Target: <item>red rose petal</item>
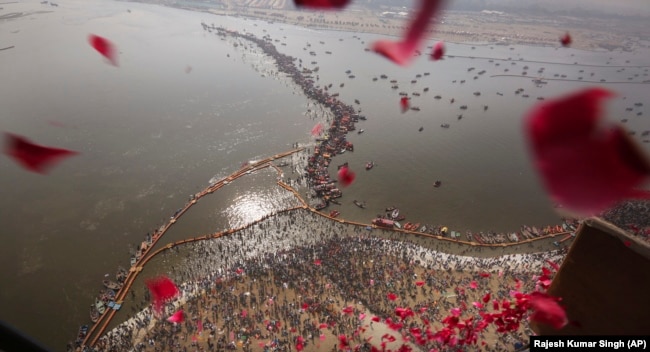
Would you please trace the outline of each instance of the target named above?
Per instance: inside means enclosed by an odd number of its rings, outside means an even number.
[[[176,312],[171,316],[167,318],[167,321],[173,323],[180,323],[184,321],[184,319],[183,310],[179,310]]]
[[[473,289],[477,289],[478,287],[478,283],[475,281],[471,281],[469,287]]]
[[[165,276],[161,276],[156,278],[150,279],[145,282],[151,294],[152,302],[155,310],[159,314],[162,310],[162,306],[167,302],[178,296],[180,292],[172,280]]]
[[[482,299],[483,302],[486,303],[490,301],[491,297],[490,293],[486,293]]]
[[[568,47],[572,43],[572,39],[569,33],[567,31],[560,39],[560,43],[563,45],[561,46]]]
[[[407,97],[402,97],[400,100],[400,104],[401,112],[404,113],[408,111],[410,103],[410,99]]]
[[[409,63],[423,40],[430,21],[441,7],[443,0],[420,0],[420,8],[417,14],[413,20],[409,25],[406,33],[404,37],[401,41],[395,42],[388,40],[384,40],[378,41],[373,44],[372,50],[386,57],[399,65],[405,65]]]
[[[111,42],[105,38],[92,34],[88,38],[90,45],[97,51],[106,58],[107,58],[110,63],[115,66],[118,66],[117,59],[117,50],[115,46]]]
[[[486,278],[490,277],[491,275],[490,273],[486,272],[481,272],[480,275],[481,277]]]
[[[315,259],[317,260],[314,260],[313,264],[319,266],[320,266],[322,262],[321,261],[320,259]]]
[[[21,136],[5,133],[6,138],[5,147],[5,153],[16,161],[26,169],[38,173],[45,174],[48,169],[65,158],[78,154],[77,152],[53,147],[49,147],[38,145]]]
[[[623,242],[626,247],[630,247],[632,243],[630,242],[632,241],[626,240]]]
[[[433,50],[431,54],[431,59],[435,61],[441,60],[443,56],[445,51],[444,43],[441,41],[442,42],[437,42],[434,46]]]
[[[392,293],[388,293],[387,296],[388,299],[392,301],[394,301],[399,297],[396,294]]]
[[[381,320],[381,318],[377,316],[374,316],[370,319],[375,322],[380,322]]]
[[[294,4],[298,7],[312,8],[317,9],[325,10],[332,9],[341,9],[345,7],[349,2],[349,0],[294,0]]]
[[[338,180],[341,185],[345,187],[345,186],[349,186],[354,181],[355,177],[356,176],[354,172],[350,171],[348,167],[344,166],[339,169],[338,174]]]
[[[621,200],[631,197],[649,198],[649,192],[636,190],[650,175],[650,164],[646,158],[626,135],[625,131],[619,126],[607,129],[599,127],[600,114],[599,103],[605,98],[612,97],[612,93],[604,89],[594,88],[581,91],[560,99],[545,102],[535,107],[527,116],[527,134],[530,140],[530,146],[537,169],[541,176],[547,189],[554,201],[581,215],[591,215],[601,212]]]
[[[560,267],[558,264],[552,261],[548,260],[545,261],[556,271],[559,271]]]
[[[549,325],[556,329],[559,329],[568,324],[568,320],[565,311],[553,298],[539,294],[535,295],[531,295],[530,303],[533,310],[530,320]]]
[[[318,123],[312,128],[311,133],[312,136],[316,136],[320,135],[323,129],[323,127],[321,123]]]
[[[424,285],[426,283],[423,281],[416,281],[415,284],[416,286],[420,287]]]
[[[339,348],[344,349],[349,346],[349,343],[347,339],[346,335],[342,334],[338,336],[339,342]]]

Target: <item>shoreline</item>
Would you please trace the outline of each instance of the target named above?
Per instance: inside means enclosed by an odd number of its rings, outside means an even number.
[[[492,13],[444,10],[428,31],[428,41],[440,40],[452,43],[473,45],[524,45],[554,47],[561,47],[559,38],[567,32],[571,33],[573,40],[570,48],[587,51],[633,51],[637,48],[644,47],[643,43],[631,38],[632,34],[645,26],[639,20],[627,21],[617,18],[615,26],[602,27],[612,23],[599,18],[578,18],[567,16],[554,17],[552,21],[543,17],[513,13]],[[185,10],[227,16],[242,17],[264,21],[285,23],[311,29],[375,34],[391,37],[401,37],[406,29],[408,18],[413,14],[402,15],[351,5],[341,11],[330,11],[302,10],[286,4],[280,7],[269,5],[262,1],[255,5],[248,7],[235,3],[198,7],[146,0],[142,3],[152,3]]]
[[[365,234],[365,230],[325,220],[315,214],[307,215],[297,215],[289,213],[268,218],[264,222],[230,236],[190,245],[185,250],[193,254],[194,259],[187,259],[182,270],[178,268],[169,274],[182,280],[178,275],[185,278],[194,277],[194,280],[183,281],[182,286],[186,288],[183,298],[189,301],[196,300],[196,295],[201,296],[201,291],[214,292],[209,286],[217,282],[222,282],[217,292],[229,286],[228,281],[240,288],[240,294],[247,291],[253,292],[249,275],[254,279],[257,274],[271,270],[267,265],[275,258],[286,258],[290,267],[312,266],[311,260],[302,261],[302,255],[292,259],[291,252],[298,248],[309,251],[311,257],[321,258],[323,267],[342,265],[338,270],[345,270],[345,265],[339,261],[349,257],[341,253],[334,256],[318,255],[318,251],[327,251],[335,243],[341,244],[341,238],[349,238],[348,244],[371,241],[373,250],[379,250],[383,257],[402,258],[408,262],[407,257],[420,270],[418,275],[422,276],[424,271],[431,270],[441,271],[435,277],[448,274],[452,277],[476,276],[483,271],[492,272],[493,277],[488,285],[492,291],[497,292],[506,278],[526,278],[537,272],[545,263],[542,257],[559,263],[563,255],[561,251],[550,252],[546,251],[536,254],[517,254],[498,257],[480,258],[472,256],[450,255],[414,244],[410,238],[375,230]],[[146,308],[102,337],[99,341],[107,341],[122,336],[128,331],[133,332],[136,328],[141,336],[152,329],[145,329],[143,324],[147,319],[153,324],[149,327],[171,326],[163,320],[156,325],[151,317],[144,319],[150,312]],[[316,239],[308,234],[310,229],[320,229],[327,235],[324,239]],[[245,262],[252,262],[267,268],[258,273]],[[242,252],[240,248],[243,238],[249,238],[246,250]],[[238,253],[246,253],[247,261],[241,263]],[[271,229],[287,226],[287,230],[276,233]],[[254,239],[271,236],[269,243]],[[331,278],[330,284],[335,287],[339,280]],[[334,272],[334,267],[329,270],[323,270],[323,274]],[[410,254],[403,257],[402,250],[407,250]],[[445,246],[440,244],[429,243],[429,246]],[[340,309],[348,304],[339,304],[336,308]],[[164,318],[175,310],[170,308]],[[244,270],[245,274],[237,273],[240,268]],[[208,339],[203,339],[201,343],[206,344]],[[473,249],[484,252],[488,249]],[[271,248],[267,247],[270,243],[275,244]],[[331,296],[338,293],[329,291]],[[268,254],[259,256],[263,251]],[[302,264],[294,263],[298,259]],[[298,279],[304,276],[294,275]],[[293,297],[300,293],[293,292]]]

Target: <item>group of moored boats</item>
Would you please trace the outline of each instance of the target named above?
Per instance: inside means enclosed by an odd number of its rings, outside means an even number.
[[[485,244],[514,243],[532,239],[539,237],[553,234],[566,233],[574,234],[580,222],[574,219],[563,219],[563,225],[547,226],[540,229],[534,226],[522,226],[519,232],[504,233],[488,232],[483,232],[473,233],[469,230],[466,234],[467,241]],[[399,209],[392,207],[388,207],[385,215],[379,215],[371,221],[372,224],[379,227],[404,230],[458,239],[461,237],[460,232],[450,231],[446,226],[434,226],[427,224],[408,222],[402,225],[399,221],[405,220],[405,216],[400,213]]]
[[[128,271],[122,267],[119,267],[115,277],[115,281],[109,280],[103,280],[103,285],[106,289],[101,290],[96,298],[94,303],[90,305],[90,316],[91,322],[96,323],[101,315],[103,315],[107,308],[114,308],[116,294],[122,287],[128,275]]]

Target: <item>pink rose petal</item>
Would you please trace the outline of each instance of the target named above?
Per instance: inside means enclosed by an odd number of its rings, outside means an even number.
[[[406,33],[402,40],[396,42],[388,40],[383,40],[373,43],[372,50],[386,57],[396,63],[405,66],[411,61],[416,51],[420,46],[422,41],[429,26],[429,23],[441,7],[443,0],[420,0],[420,8],[417,14],[413,20],[409,25]]]
[[[545,102],[536,106],[528,115],[526,126],[535,165],[542,178],[544,184],[554,201],[581,215],[594,215],[608,208],[626,198],[650,198],[650,192],[637,190],[650,175],[650,164],[645,157],[627,136],[626,132],[619,125],[607,128],[598,126],[601,118],[599,102],[614,95],[610,91],[598,88],[593,88],[578,92],[563,98]]]
[[[115,46],[108,39],[92,34],[88,36],[88,40],[91,46],[108,60],[113,66],[118,66],[117,59],[117,50]]]
[[[78,154],[77,152],[53,147],[49,147],[36,144],[21,136],[5,133],[6,138],[5,147],[5,153],[19,163],[23,167],[28,170],[39,173],[44,174],[53,166],[65,158]]]
[[[431,59],[435,61],[441,60],[444,55],[445,51],[445,47],[443,42],[442,41],[435,43],[433,50],[431,54]]]

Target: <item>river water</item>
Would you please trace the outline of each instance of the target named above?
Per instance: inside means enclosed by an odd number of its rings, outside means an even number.
[[[244,162],[289,150],[295,142],[308,146],[314,141],[309,133],[315,122],[307,112],[313,107],[294,84],[274,71],[273,61],[245,40],[222,39],[202,29],[202,22],[270,37],[281,52],[300,58],[304,67],[318,67],[319,83],[340,94],[340,99],[358,107],[369,120],[357,124],[365,133],[348,135],[356,150],[334,158],[333,165],[348,161],[358,180],[344,191],[339,208],[345,218],[367,222],[387,206],[398,206],[410,221],[444,225],[459,231],[515,231],[521,224],[540,225],[557,223],[559,218],[542,189],[528,157],[521,119],[538,97],[553,97],[585,86],[604,85],[619,94],[606,105],[610,121],[625,120],[641,142],[641,132],[650,128],[644,107],[633,106],[637,101],[647,104],[650,55],[642,49],[632,53],[588,52],[570,49],[447,43],[448,58],[436,63],[421,56],[405,69],[363,49],[380,36],[300,28],[277,23],[219,16],[136,3],[66,0],[54,7],[35,1],[3,4],[0,17],[0,47],[15,46],[0,52],[0,130],[23,135],[38,143],[80,151],[80,155],[63,162],[46,176],[25,172],[7,157],[0,158],[0,182],[3,186],[0,209],[2,227],[0,317],[58,351],[72,338],[78,326],[88,320],[88,306],[95,298],[105,274],[113,275],[118,265],[128,266],[129,254],[145,235],[161,224],[193,194],[213,180],[233,172]],[[295,202],[273,187],[275,176],[269,169],[237,181],[191,210],[192,221],[185,221],[165,238],[165,242],[201,235],[244,223]],[[119,68],[107,64],[86,42],[89,33],[107,37],[119,46]],[[422,110],[399,113],[399,94],[402,90],[412,96],[411,104]],[[530,78],[563,78],[583,81],[551,81],[537,87]],[[365,201],[368,207],[360,210],[351,200]],[[365,161],[374,161],[377,167],[365,172]],[[491,77],[502,74],[520,75],[526,70],[526,77]],[[434,180],[442,180],[442,188],[432,188]],[[398,89],[392,89],[389,80],[397,80]]]

